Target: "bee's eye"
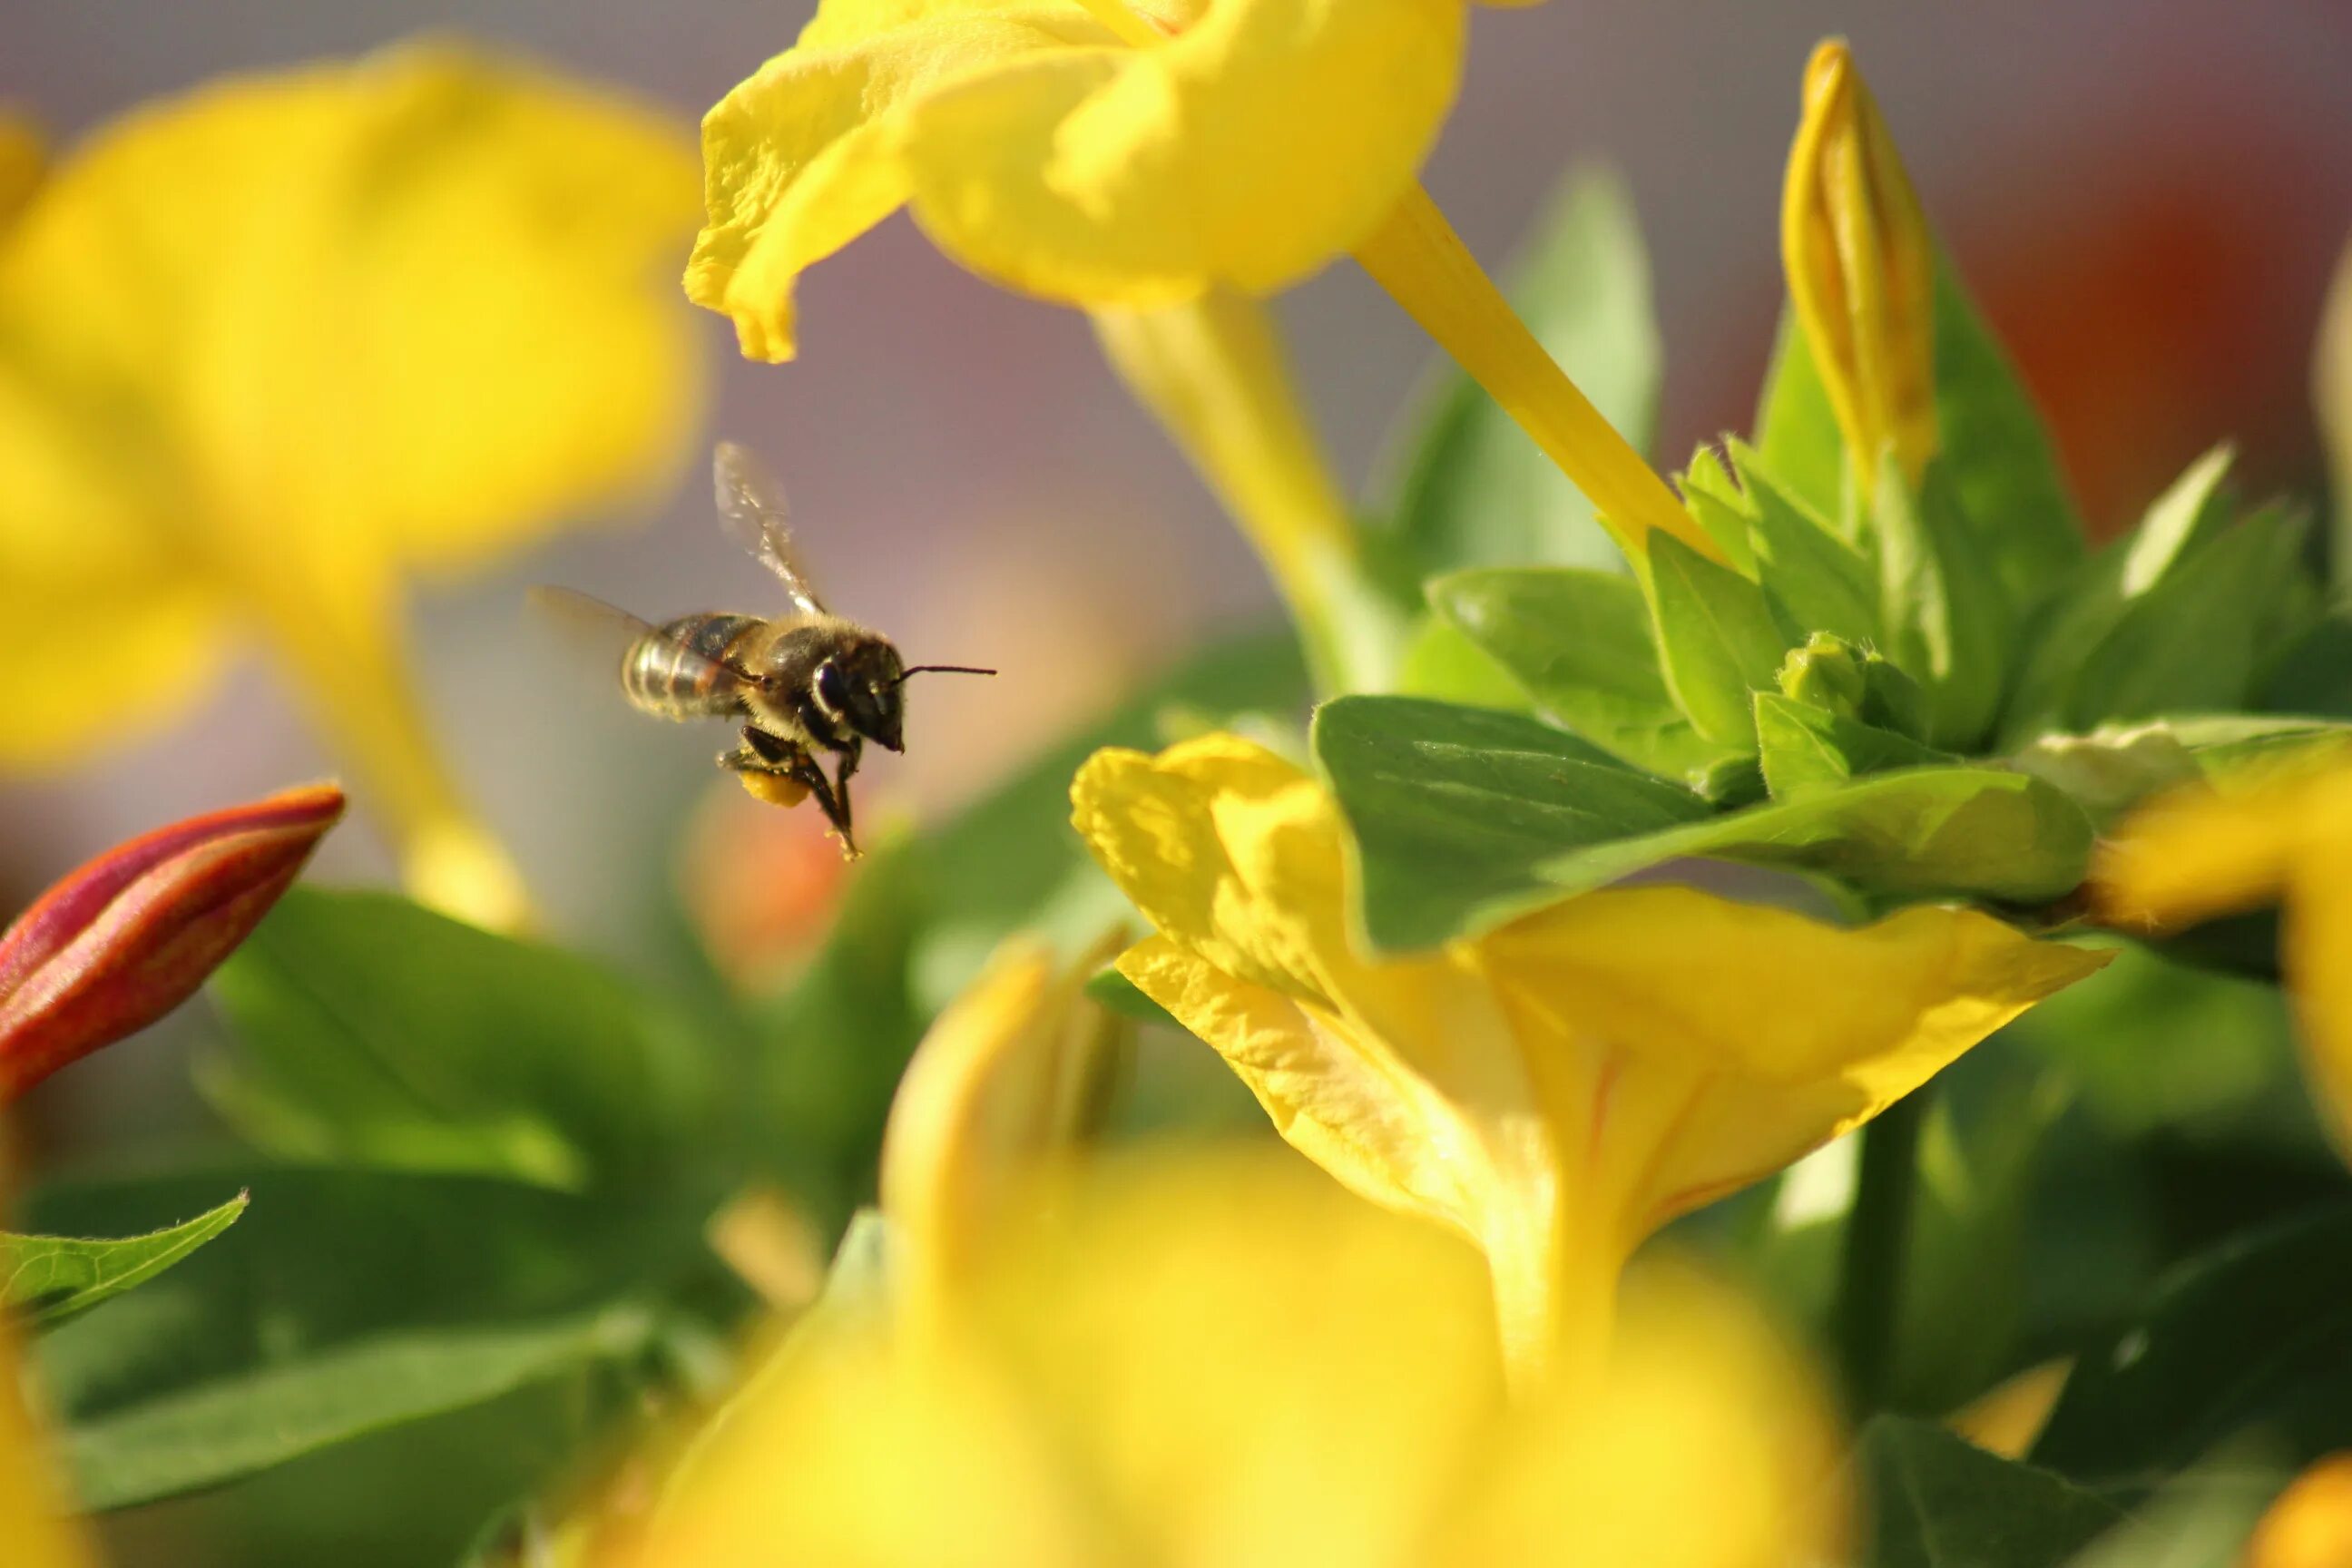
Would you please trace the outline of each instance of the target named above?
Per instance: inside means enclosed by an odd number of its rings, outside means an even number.
[[[833,711],[839,712],[845,707],[848,695],[846,682],[840,667],[830,659],[820,665],[815,675],[815,689],[820,700]]]

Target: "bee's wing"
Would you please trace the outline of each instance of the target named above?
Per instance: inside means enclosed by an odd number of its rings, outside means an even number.
[[[780,485],[757,458],[737,444],[721,441],[715,448],[713,468],[717,506],[720,520],[730,535],[776,574],[783,584],[795,613],[814,616],[826,612],[793,551],[789,531],[787,509]]]
[[[631,650],[641,639],[651,637],[663,642],[678,678],[705,684],[712,694],[729,693],[750,679],[742,671],[704,657],[648,621],[596,597],[568,588],[536,584],[526,594],[534,611],[557,626],[575,647],[604,658],[613,669],[623,673]]]

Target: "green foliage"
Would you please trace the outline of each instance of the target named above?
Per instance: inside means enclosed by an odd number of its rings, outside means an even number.
[[[1740,756],[1740,751],[1702,738],[1668,693],[1640,588],[1627,576],[1567,568],[1471,570],[1432,579],[1428,595],[1437,614],[1477,646],[1517,684],[1538,716],[1633,765],[1703,791]]]
[[[1351,697],[1326,705],[1314,726],[1316,755],[1359,847],[1364,931],[1377,948],[1422,949],[1674,858],[1709,856],[1829,876],[1891,900],[1953,895],[2025,903],[2054,898],[2080,881],[2092,842],[2089,821],[2059,790],[2016,771],[1967,766],[1921,767],[1823,786],[1801,797],[1713,816],[1696,796],[1635,772],[1597,748],[1527,719],[1413,700]]]
[[[1469,925],[1483,927],[1552,897],[1539,870],[1545,856],[1702,817],[1705,805],[1688,792],[1651,777],[1572,736],[1517,716],[1402,698],[1358,697],[1337,700],[1318,710],[1313,731],[1316,759],[1357,837],[1365,929],[1374,946],[1396,950],[1431,946]]]
[[[1742,751],[1754,749],[1751,694],[1770,689],[1789,645],[1761,590],[1752,581],[1706,559],[1678,541],[1661,534],[1649,542],[1654,619],[1662,668],[1677,704],[1704,738]]]
[[[2352,1443],[2352,1208],[2338,1207],[2228,1242],[2174,1274],[2142,1309],[2089,1342],[2032,1456],[2094,1486],[2137,1493],[2236,1436],[2258,1434],[2296,1464]]]
[[[1401,558],[1407,591],[1433,572],[1486,564],[1551,564],[1623,570],[1615,544],[1595,521],[1591,504],[1469,377],[1449,368],[1439,392],[1402,442],[1403,479],[1383,510],[1391,520],[1391,552]],[[1507,276],[1507,291],[1520,316],[1612,424],[1639,448],[1650,442],[1661,377],[1661,352],[1651,304],[1647,261],[1629,196],[1613,174],[1585,169],[1568,175]]]
[[[393,896],[294,890],[211,983],[237,1041],[203,1080],[216,1106],[255,1144],[289,1159],[331,1160],[395,1168],[498,1174],[574,1191],[637,1178],[666,1159],[711,1110],[713,1068],[681,1027],[610,973],[571,953],[484,932]]]
[[[155,1277],[227,1229],[247,1209],[250,1194],[242,1194],[189,1220],[145,1235],[118,1239],[94,1239],[0,1234],[0,1304],[20,1310],[36,1329],[52,1326]]]
[[[2049,1471],[1994,1456],[1932,1424],[1896,1416],[1878,1416],[1863,1430],[1857,1445],[1857,1463],[1868,1498],[1870,1528],[1858,1562],[1872,1568],[2059,1568],[2082,1548],[2124,1521],[2117,1508]]]

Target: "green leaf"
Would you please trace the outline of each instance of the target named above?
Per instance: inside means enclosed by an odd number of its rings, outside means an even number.
[[[2068,584],[2043,611],[2029,637],[2002,725],[2003,745],[2011,749],[2051,729],[2067,729],[2083,666],[2113,630],[2131,600],[2163,581],[2189,551],[2212,539],[2227,523],[2231,505],[2222,485],[2234,454],[2222,446],[2197,459],[2151,504],[2135,531],[2070,573]]]
[[[1429,947],[1457,934],[1470,922],[1491,923],[1550,897],[1528,868],[1542,854],[1698,818],[1706,807],[1685,790],[1630,769],[1604,752],[1540,723],[1511,715],[1401,698],[1348,697],[1324,705],[1312,731],[1316,757],[1356,836],[1365,927],[1374,945],[1391,950]]]
[[[1486,930],[1527,911],[1676,858],[1705,857],[1836,877],[1866,892],[1895,899],[1958,896],[2034,904],[2059,897],[2081,882],[2092,840],[2088,822],[2061,792],[2021,773],[1991,768],[1927,768],[1873,775],[1804,799],[1708,816],[1695,797],[1622,766],[1570,737],[1511,716],[1397,699],[1343,698],[1318,714],[1315,752],[1357,839],[1368,938],[1384,951],[1415,950]]]
[[[388,894],[295,889],[211,982],[238,1043],[200,1079],[217,1105],[253,1141],[280,1156],[420,1170],[476,1171],[572,1190],[627,1179],[670,1162],[694,1129],[712,1089],[699,1045],[607,971],[569,952],[489,933]]]
[[[1530,710],[1529,696],[1511,672],[1451,620],[1433,614],[1422,623],[1404,652],[1394,689],[1400,694],[1523,713]]]
[[[1661,667],[1676,702],[1703,738],[1745,751],[1754,745],[1751,693],[1771,689],[1788,643],[1757,584],[1705,558],[1677,540],[1659,532],[1649,541],[1654,623]]]
[[[1958,513],[1969,524],[1970,547],[1988,563],[2011,605],[2034,605],[2081,561],[2085,549],[2081,520],[2070,500],[2045,424],[2000,345],[1977,313],[1948,258],[1937,265],[1935,306],[1935,399],[1942,455],[1958,491]]]
[[[1783,488],[1821,517],[1841,521],[1846,516],[1847,464],[1843,437],[1821,375],[1791,308],[1784,306],[1757,420],[1757,454]]]
[[[1755,699],[1755,721],[1763,776],[1775,800],[1795,799],[1837,786],[1864,774],[1958,761],[1895,732],[1775,693],[1759,692]]]
[[[151,1432],[179,1418],[142,1415],[230,1404],[233,1390],[279,1388],[279,1373],[335,1367],[358,1346],[451,1342],[473,1347],[595,1320],[623,1302],[698,1302],[723,1324],[748,1310],[746,1293],[719,1269],[701,1241],[700,1225],[719,1194],[625,1189],[579,1196],[517,1182],[472,1177],[244,1164],[168,1176],[47,1182],[26,1195],[28,1220],[45,1231],[127,1233],[188,1211],[224,1185],[247,1185],[253,1199],[232,1244],[205,1247],[159,1278],[44,1333],[32,1349],[39,1382],[66,1429]],[[579,1439],[589,1395],[616,1391],[611,1374],[573,1366],[562,1398],[542,1386],[509,1415],[530,1422],[540,1471]],[[377,1472],[369,1490],[387,1507],[433,1506],[414,1494],[416,1478]],[[321,1423],[304,1426],[305,1442],[355,1429]],[[471,1385],[488,1398],[502,1386],[494,1377]],[[310,1387],[333,1383],[331,1372],[319,1370]],[[664,1325],[678,1321],[679,1305],[665,1308]]]
[[[1759,583],[1791,624],[1806,632],[1829,632],[1858,647],[1872,647],[1879,638],[1878,586],[1874,565],[1864,554],[1769,475],[1758,453],[1735,441],[1729,449],[1750,508],[1749,528]]]
[[[1638,586],[1627,576],[1564,568],[1476,569],[1433,579],[1427,589],[1433,609],[1506,670],[1543,717],[1644,771],[1690,783],[1742,753],[1700,738],[1669,696],[1658,661],[1648,613]]]
[[[244,1193],[185,1222],[142,1236],[118,1239],[85,1239],[0,1233],[0,1305],[21,1310],[37,1329],[54,1325],[152,1279],[178,1263],[234,1224],[248,1205],[249,1193]]]
[[[1594,520],[1593,506],[1468,376],[1453,374],[1411,440],[1402,482],[1389,508],[1409,582],[1440,571],[1477,564],[1564,564],[1624,570],[1618,548]],[[1661,355],[1643,250],[1633,205],[1618,179],[1587,168],[1570,174],[1524,252],[1508,269],[1508,294],[1522,319],[1605,417],[1639,449],[1650,444],[1661,374]]]
[[[1756,560],[1750,538],[1753,505],[1733,477],[1725,459],[1712,446],[1701,445],[1686,468],[1674,479],[1689,511],[1720,550],[1733,570],[1752,580],[1756,574]]]
[[[2259,1433],[2298,1465],[2352,1443],[2352,1209],[2338,1205],[2326,1212],[2231,1240],[2169,1276],[2138,1312],[2086,1347],[2034,1449],[2032,1458],[2094,1486],[2130,1489],[2182,1468],[2234,1435]]]
[[[1915,493],[1890,458],[1881,470],[1873,507],[1881,569],[1880,615],[1887,654],[1923,689],[1927,701],[1927,742],[1950,751],[1971,752],[1983,738],[1997,715],[2004,687],[2013,626],[2008,602],[1990,564],[1977,550],[1942,462],[1932,464]]]
[[[2068,727],[2081,729],[2113,721],[2149,718],[2168,711],[2238,709],[2252,700],[2268,656],[2298,632],[2317,589],[2302,561],[2308,531],[2305,519],[2275,510],[2256,513],[2186,554],[2179,567],[2127,603],[2107,633],[2082,662],[2063,711]]]
[[[486,1402],[535,1383],[641,1354],[650,1335],[651,1319],[640,1310],[616,1310],[590,1318],[533,1327],[449,1330],[383,1336],[161,1399],[69,1428],[64,1459],[84,1505],[93,1510],[121,1508],[216,1486],[375,1430]]]
[[[2055,1474],[1994,1456],[1930,1423],[1882,1415],[1865,1426],[1856,1447],[1856,1463],[1870,1500],[1868,1533],[1859,1562],[1868,1568],[2059,1568],[2070,1556],[2126,1519],[2117,1508]]]

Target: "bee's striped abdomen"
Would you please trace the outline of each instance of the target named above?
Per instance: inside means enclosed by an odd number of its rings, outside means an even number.
[[[737,647],[754,639],[766,625],[760,617],[718,611],[690,616],[666,624],[658,634],[641,637],[626,649],[622,661],[621,681],[625,694],[639,710],[661,717],[675,719],[728,715],[740,708],[741,685],[727,666],[737,664]]]

